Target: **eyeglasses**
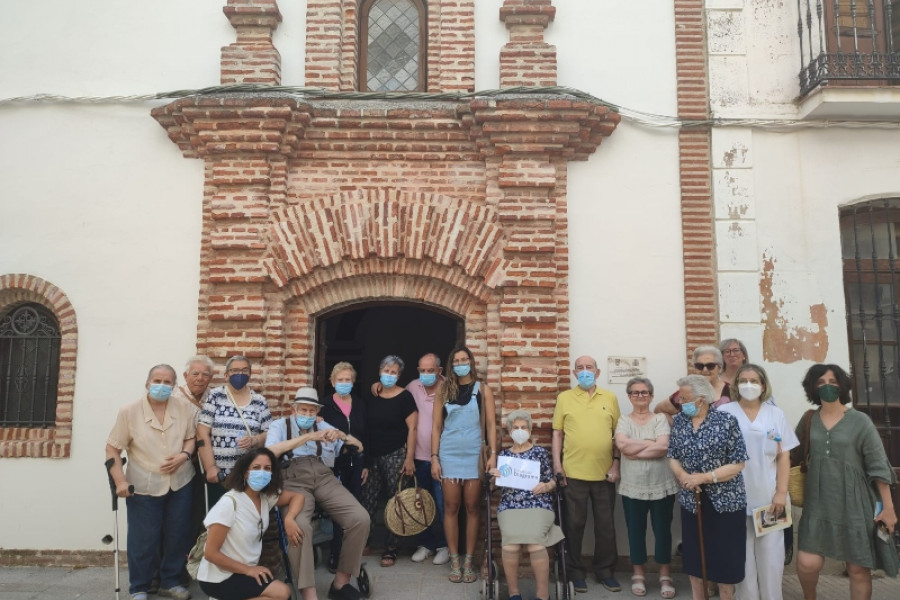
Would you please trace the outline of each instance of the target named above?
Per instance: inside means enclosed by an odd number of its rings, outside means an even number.
[[[651,392],[650,392],[646,390],[643,390],[639,391],[633,391],[627,392],[628,396],[635,397],[647,397],[651,395]]]
[[[212,373],[203,371],[192,371],[188,373],[188,376],[193,377],[213,378],[212,377]]]
[[[245,374],[249,375],[251,372],[251,370],[248,366],[247,368],[243,368],[239,369],[233,368],[228,370],[228,374]]]
[[[260,518],[259,522],[258,523],[258,528],[259,534],[258,541],[262,541],[264,532],[262,519]]]
[[[737,348],[730,348],[723,351],[723,354],[728,355],[742,353],[744,352],[739,347]]]
[[[710,363],[694,363],[694,368],[698,371],[702,371],[706,370],[708,371],[712,371],[718,367],[719,367],[719,363],[712,362]]]

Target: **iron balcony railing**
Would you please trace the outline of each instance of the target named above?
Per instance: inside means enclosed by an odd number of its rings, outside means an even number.
[[[819,85],[867,86],[900,85],[900,0],[798,0],[798,32],[801,52],[800,89],[803,97]]]

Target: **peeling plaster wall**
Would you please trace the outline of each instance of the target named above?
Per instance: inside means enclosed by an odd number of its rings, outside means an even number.
[[[825,361],[849,366],[838,216],[839,207],[869,197],[897,195],[900,190],[900,149],[895,132],[857,129],[835,129],[773,133],[751,128],[718,128],[713,131],[713,166],[721,337],[738,337],[747,344],[751,360],[761,362],[770,373],[777,402],[796,421],[806,408],[799,383],[811,363]],[[787,0],[707,0],[711,109],[716,117],[763,118],[796,118],[800,56],[796,31],[797,3]]]

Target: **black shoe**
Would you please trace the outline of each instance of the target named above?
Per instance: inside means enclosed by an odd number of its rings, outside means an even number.
[[[600,577],[598,573],[597,578],[599,583],[605,588],[609,591],[613,592],[617,592],[621,591],[621,585],[613,575],[610,575],[606,577]]]
[[[327,596],[329,600],[360,600],[361,597],[360,592],[349,583],[338,589],[335,589],[333,581],[329,588]]]

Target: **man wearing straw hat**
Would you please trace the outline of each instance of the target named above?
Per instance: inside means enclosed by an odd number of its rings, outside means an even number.
[[[320,505],[343,530],[343,543],[335,577],[328,592],[328,598],[335,600],[359,600],[361,593],[349,583],[351,575],[359,574],[362,554],[370,527],[370,520],[367,512],[331,472],[335,456],[346,450],[345,446],[355,446],[360,453],[364,447],[358,439],[337,429],[325,422],[316,423],[316,417],[321,407],[316,390],[310,387],[301,387],[296,393],[293,403],[293,415],[273,422],[268,431],[266,445],[276,456],[290,458],[284,472],[284,489],[305,495],[304,506],[296,521],[302,532],[301,547],[289,547],[288,554],[294,580],[304,600],[316,600],[313,546],[311,520],[316,504]]]

